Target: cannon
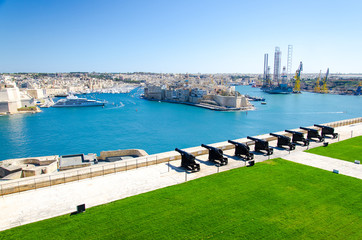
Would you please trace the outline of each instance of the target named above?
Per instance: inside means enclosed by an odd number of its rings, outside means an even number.
[[[277,137],[277,147],[281,147],[285,145],[289,147],[289,150],[294,150],[295,148],[295,144],[291,142],[291,141],[290,137],[289,137],[282,135],[271,133],[269,134],[272,136]]]
[[[293,134],[292,139],[292,143],[298,143],[296,142],[300,141],[304,143],[304,146],[308,146],[309,144],[309,140],[304,138],[304,134],[301,132],[293,131],[289,130],[285,130],[285,132],[287,132]]]
[[[315,124],[313,125],[320,128],[322,128],[322,132],[321,133],[322,137],[325,137],[327,135],[332,135],[333,139],[337,138],[338,137],[338,133],[336,133],[334,132],[334,128],[327,126]]]
[[[227,141],[235,146],[235,156],[242,157],[242,156],[240,155],[245,155],[245,157],[243,157],[246,160],[252,160],[254,158],[254,154],[252,153],[250,153],[250,149],[248,145],[241,143],[230,140]]]
[[[263,150],[267,151],[267,155],[271,155],[273,154],[273,150],[269,145],[268,141],[261,139],[256,138],[248,136],[247,135],[247,139],[249,139],[255,141],[255,151],[259,151],[259,153],[262,149]]]
[[[175,148],[175,152],[176,151],[180,153],[182,158],[181,161],[181,167],[185,168],[187,170],[191,170],[189,171],[195,172],[200,171],[200,164],[197,164],[195,161],[195,156],[194,156],[191,154],[177,148]]]
[[[213,162],[219,165],[220,166],[227,165],[228,163],[228,159],[225,157],[223,157],[223,151],[221,149],[210,146],[203,144],[201,144],[201,146],[209,150],[209,155],[208,157],[209,161]]]
[[[303,127],[299,127],[302,128],[300,129],[307,130],[307,139],[310,139],[308,140],[315,138],[317,138],[319,141],[320,142],[324,141],[324,137],[323,137],[319,135],[319,131],[315,129],[307,128]]]

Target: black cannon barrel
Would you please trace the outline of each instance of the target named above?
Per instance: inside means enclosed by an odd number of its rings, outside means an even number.
[[[175,152],[176,151],[183,155],[192,155],[188,153],[187,152],[182,150],[178,148],[175,148]]]
[[[276,137],[281,138],[285,138],[288,137],[283,135],[272,133],[270,133],[270,135]]]
[[[265,140],[261,139],[248,136],[247,135],[247,139],[254,140],[252,141],[259,142],[268,142]]]
[[[316,124],[313,125],[320,128],[333,128],[331,127],[322,125]]]
[[[315,129],[309,128],[304,127],[300,127],[300,129],[301,129],[314,132],[319,130]]]
[[[221,150],[219,149],[218,148],[203,144],[201,144],[201,146],[210,150]]]
[[[289,130],[285,130],[285,132],[286,132],[299,135],[304,135],[302,134],[304,133],[295,131]]]
[[[230,143],[234,145],[237,145],[241,143],[231,140],[228,140],[228,143]]]
[[[314,126],[321,128],[323,129],[321,130],[327,130],[329,134],[330,133],[333,133],[334,132],[334,128],[332,127],[322,125],[314,124]]]

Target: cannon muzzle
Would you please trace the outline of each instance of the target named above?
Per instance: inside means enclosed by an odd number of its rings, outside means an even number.
[[[256,142],[260,141],[264,141],[264,140],[252,137],[248,136],[247,135],[247,139],[249,139]]]
[[[201,146],[208,149],[209,150],[220,150],[220,149],[210,146],[203,144],[201,144]]]
[[[176,148],[175,147],[175,151],[176,151],[183,155],[184,154],[188,154],[188,153],[180,149]]]
[[[228,143],[230,143],[234,145],[240,144],[238,142],[230,140],[228,140]]]

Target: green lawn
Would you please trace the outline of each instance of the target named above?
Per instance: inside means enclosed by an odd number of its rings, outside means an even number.
[[[325,156],[334,158],[348,161],[353,162],[356,160],[360,160],[362,164],[362,136],[358,136],[360,137],[356,137],[346,140],[331,144],[330,144],[326,147],[319,147],[307,150],[306,152]]]
[[[0,233],[0,239],[161,239],[325,239],[362,239],[362,180],[349,177],[279,159],[274,159],[257,164],[253,167],[245,167],[212,175],[184,183],[131,197],[108,204],[88,209],[84,213],[72,216],[66,215],[11,229]]]

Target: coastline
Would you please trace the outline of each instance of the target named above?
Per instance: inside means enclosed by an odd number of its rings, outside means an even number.
[[[13,115],[18,114],[24,114],[29,113],[33,114],[42,112],[42,110],[37,107],[37,110],[30,110],[18,111],[14,113],[5,112],[1,112],[0,115],[1,116]]]

